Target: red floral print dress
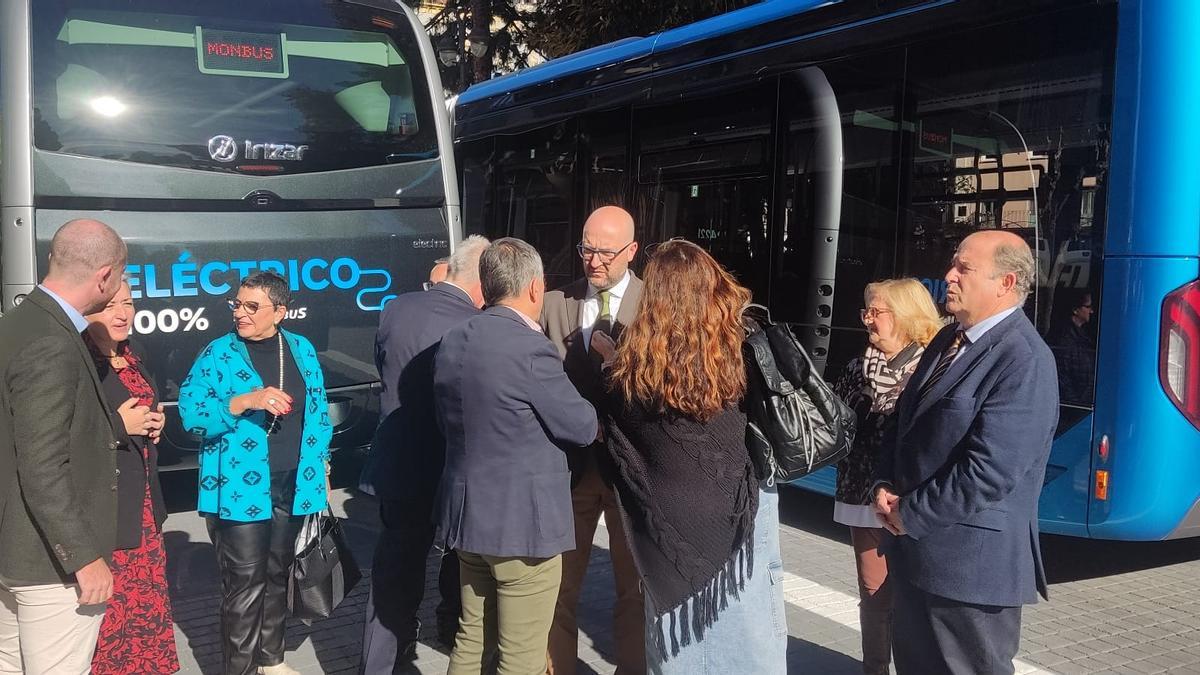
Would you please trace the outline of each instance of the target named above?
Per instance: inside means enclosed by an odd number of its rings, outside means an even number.
[[[108,601],[91,670],[96,675],[150,675],[174,673],[180,669],[176,648],[166,572],[166,559],[162,534],[157,525],[153,511],[148,478],[142,512],[143,542],[138,548],[115,550],[112,558],[113,597]],[[126,353],[130,366],[114,370],[131,396],[139,399],[139,405],[153,405],[153,390],[135,366],[132,354]],[[144,447],[143,458],[148,471],[149,461]]]

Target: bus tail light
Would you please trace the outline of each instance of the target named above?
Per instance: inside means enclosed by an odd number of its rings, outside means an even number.
[[[1196,428],[1200,429],[1200,279],[1169,293],[1163,303],[1161,324],[1159,365],[1161,385],[1172,402]]]
[[[1097,470],[1095,473],[1095,499],[1103,501],[1108,499],[1109,473],[1107,470]]]

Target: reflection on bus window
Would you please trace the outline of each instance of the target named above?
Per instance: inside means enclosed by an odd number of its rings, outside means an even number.
[[[1093,293],[1086,289],[1061,289],[1054,297],[1055,306],[1046,339],[1056,360],[1061,402],[1072,405],[1091,406],[1094,396],[1095,362],[1096,350]]]
[[[923,278],[940,304],[945,300],[944,269],[961,239],[979,229],[1004,229],[1022,236],[1033,250],[1037,267],[1036,286],[1024,308],[1058,356],[1063,403],[1091,407],[1095,361],[1094,328],[1098,311],[1104,199],[1109,161],[1109,89],[1105,84],[1112,39],[1087,30],[1061,31],[1055,21],[1006,23],[958,35],[950,59],[949,45],[935,41],[910,48],[906,108],[902,125],[909,132],[911,161],[903,210],[899,273]],[[980,45],[979,49],[962,49],[962,45]],[[984,47],[1004,43],[1003,50]]]
[[[388,27],[364,16],[366,10],[313,6],[289,11],[291,20],[311,20],[312,24],[277,22],[281,13],[256,2],[243,9],[234,23],[216,6],[160,0],[137,3],[138,11],[110,11],[129,2],[42,0],[34,3],[33,66],[36,146],[46,151],[201,170],[276,175],[384,165],[437,156],[436,139],[417,35],[404,23]]]

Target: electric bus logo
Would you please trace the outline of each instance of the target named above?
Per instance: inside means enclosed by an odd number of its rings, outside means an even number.
[[[387,269],[364,267],[352,257],[260,260],[213,260],[205,262],[193,258],[190,252],[184,250],[173,264],[165,265],[160,263],[128,264],[126,270],[133,298],[171,298],[208,296],[223,297],[234,291],[239,282],[257,270],[274,272],[288,279],[292,291],[326,292],[332,290],[353,292],[356,306],[364,312],[381,311],[386,303],[397,295],[391,291],[393,277]]]
[[[208,151],[211,158],[219,162],[227,163],[233,161],[237,158],[237,143],[232,137],[225,135],[218,135],[209,139],[208,144]]]

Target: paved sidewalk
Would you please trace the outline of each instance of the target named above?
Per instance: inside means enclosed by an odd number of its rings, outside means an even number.
[[[1022,648],[1017,662],[1018,673],[1200,673],[1200,540],[1147,543],[1095,542],[1046,536],[1043,540],[1053,601],[1025,609]],[[855,675],[861,671],[854,565],[846,531],[829,520],[832,507],[829,499],[789,489],[782,490],[781,532],[789,629],[789,673]],[[183,673],[219,673],[218,592],[215,563],[202,521],[191,512],[172,513],[165,527]],[[353,673],[357,667],[361,637],[362,615],[368,580],[363,580],[332,618],[306,626],[295,622],[288,627],[288,662],[304,673]],[[609,613],[613,597],[606,531],[600,527],[580,609],[582,673],[612,673]],[[347,533],[360,563],[367,572],[378,524],[374,500],[338,489],[334,501],[338,514],[348,513]],[[444,673],[447,665],[446,648],[434,638],[433,606],[436,601],[435,569],[432,558],[426,600],[421,614],[425,626],[414,673]]]

